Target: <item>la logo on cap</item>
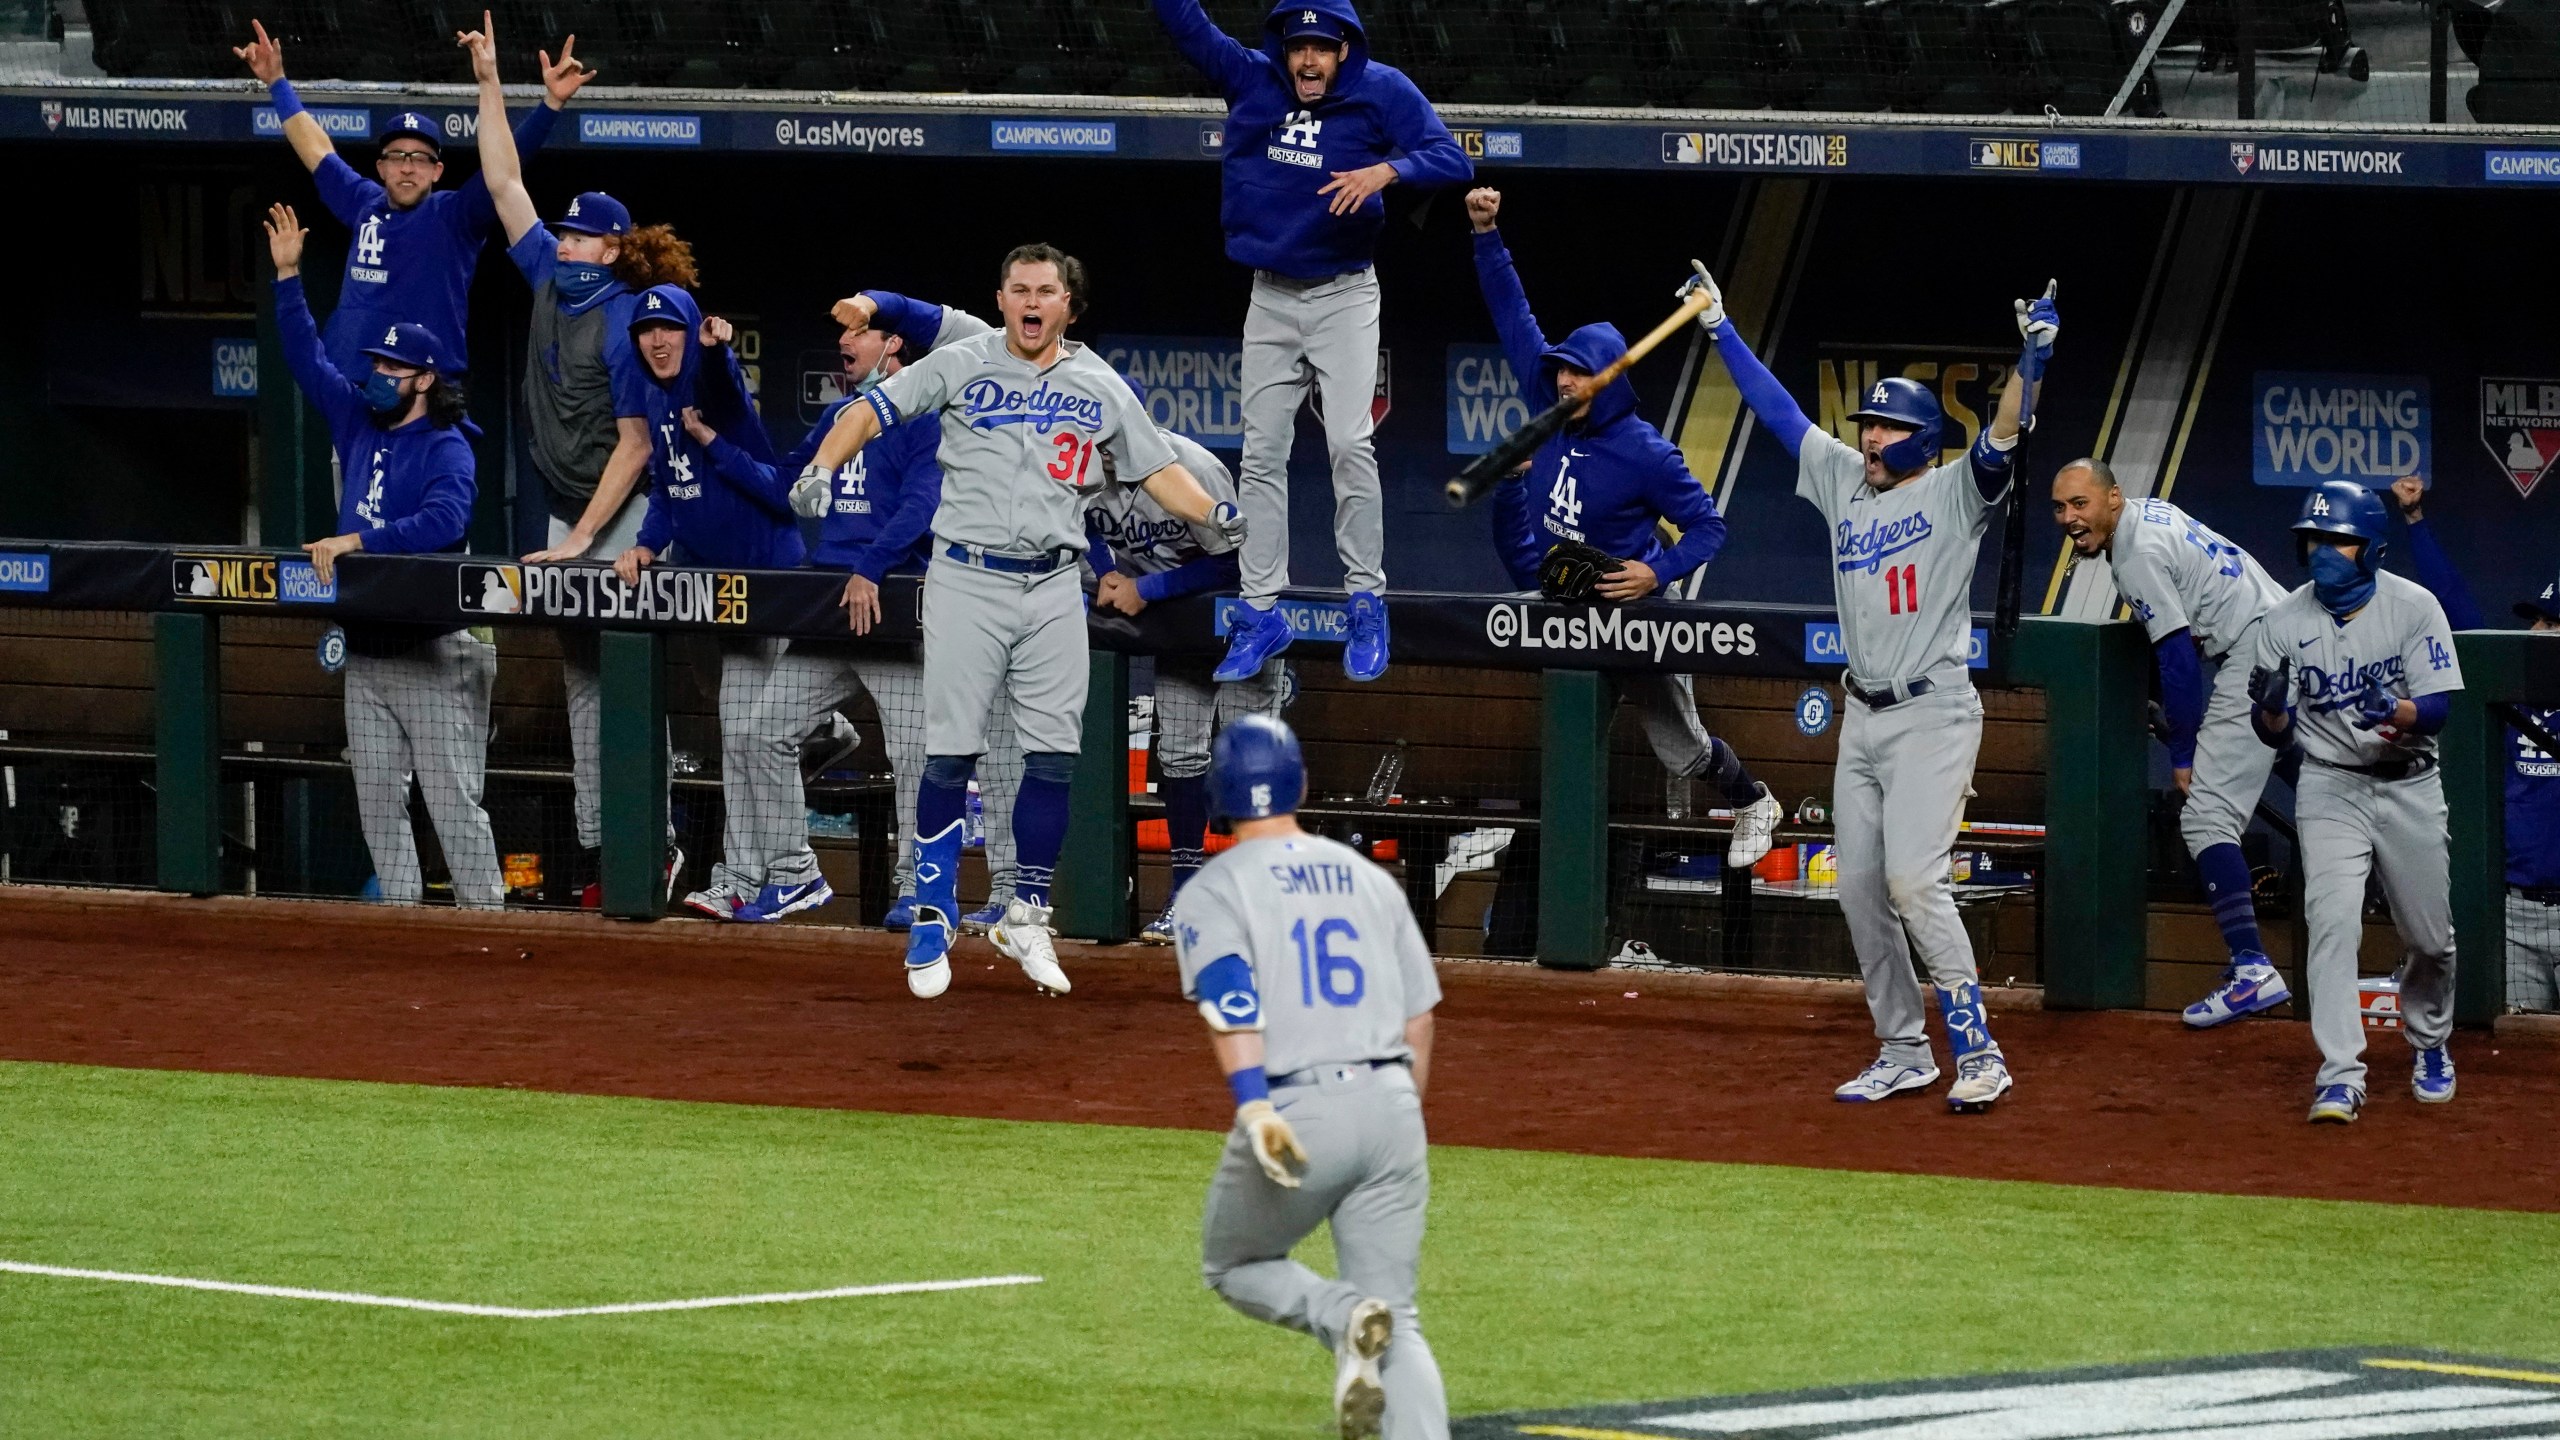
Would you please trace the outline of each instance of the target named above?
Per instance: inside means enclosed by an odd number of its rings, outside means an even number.
[[[573,197],[566,213],[573,216],[580,213],[578,198]]]
[[[1317,20],[1316,13],[1310,10],[1302,13],[1301,24],[1315,24]]]
[[[392,329],[388,330],[382,343],[386,345],[392,345],[398,343],[398,335],[396,324]]]
[[[654,311],[663,308],[663,303],[659,296],[653,295],[649,297],[648,308]]]

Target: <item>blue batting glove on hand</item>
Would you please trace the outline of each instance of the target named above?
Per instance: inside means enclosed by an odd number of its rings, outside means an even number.
[[[2253,705],[2262,713],[2276,715],[2287,713],[2291,707],[2291,661],[2285,658],[2274,668],[2256,667],[2251,670],[2248,689]]]
[[[2049,280],[2046,294],[2032,302],[2023,300],[2013,302],[2021,336],[2031,343],[2039,360],[2049,358],[2055,340],[2058,336],[2060,325],[2055,299],[2059,282]]]
[[[2358,729],[2373,730],[2388,724],[2396,712],[2398,701],[2382,689],[2377,678],[2368,677],[2366,687],[2356,701],[2353,723]]]

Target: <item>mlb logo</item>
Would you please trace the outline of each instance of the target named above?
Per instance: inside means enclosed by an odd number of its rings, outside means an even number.
[[[63,104],[58,101],[47,100],[40,102],[40,111],[45,127],[48,131],[56,131],[61,127],[64,117]]]
[[[1663,132],[1660,137],[1661,145],[1661,162],[1668,164],[1695,165],[1703,163],[1703,134],[1698,132]]]
[[[2243,175],[2248,174],[2254,167],[2256,156],[2256,147],[2254,142],[2231,142],[2229,149],[2230,159],[2237,172]]]
[[[458,607],[466,613],[490,615],[514,615],[524,613],[524,588],[521,569],[514,565],[484,565],[464,564],[457,569]]]

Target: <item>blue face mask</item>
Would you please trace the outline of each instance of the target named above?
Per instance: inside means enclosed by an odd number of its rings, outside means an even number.
[[[387,422],[408,409],[410,397],[403,393],[401,379],[377,371],[367,378],[362,388],[362,397],[377,422]]]
[[[2315,543],[2311,549],[2310,566],[2315,597],[2333,616],[2342,619],[2364,606],[2371,598],[2375,589],[2375,578],[2361,564],[2336,546]]]
[[[610,266],[594,263],[561,261],[554,268],[553,281],[558,299],[564,308],[575,310],[593,302],[615,279]]]

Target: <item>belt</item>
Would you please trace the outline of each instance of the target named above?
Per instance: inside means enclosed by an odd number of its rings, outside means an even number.
[[[998,572],[1033,575],[1044,575],[1073,564],[1078,552],[1063,549],[1031,557],[1009,556],[955,543],[948,543],[943,554],[951,560]]]
[[[1273,1089],[1317,1083],[1332,1072],[1353,1072],[1405,1066],[1408,1062],[1402,1059],[1375,1059],[1373,1060],[1323,1064],[1267,1078],[1267,1084]]]
[[[2538,887],[2509,885],[2509,890],[2512,895],[2525,900],[2547,906],[2560,906],[2560,887]]]
[[[1339,280],[1368,273],[1372,267],[1364,267],[1321,277],[1296,277],[1265,269],[1257,269],[1256,276],[1262,281],[1287,289],[1302,291],[1333,283]]]
[[[2306,755],[2306,759],[2325,768],[2387,781],[2399,781],[2423,775],[2435,769],[2438,762],[2434,754],[2418,754],[2403,759],[2380,762],[2370,765],[2341,764]]]
[[[1842,686],[1872,710],[1888,709],[1906,700],[1927,694],[1936,688],[1933,682],[1925,677],[1906,682],[1899,682],[1874,690],[1868,690],[1858,685],[1844,674]]]

